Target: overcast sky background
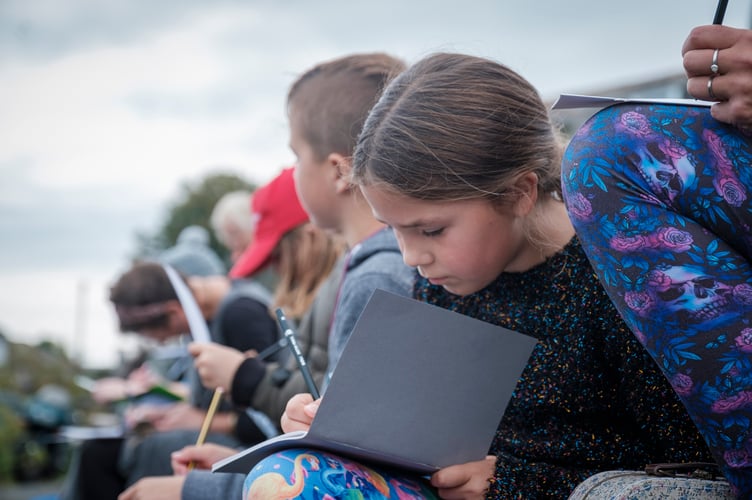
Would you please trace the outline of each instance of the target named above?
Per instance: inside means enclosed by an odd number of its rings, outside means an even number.
[[[386,51],[412,62],[434,51],[455,51],[493,58],[512,67],[536,85],[545,99],[563,92],[585,93],[681,71],[680,47],[691,27],[712,22],[716,1],[702,0],[596,2],[591,0],[501,1],[384,0],[369,2],[321,0],[214,0],[0,0],[0,328],[12,341],[34,343],[46,338],[58,341],[90,366],[105,367],[115,363],[118,350],[129,343],[116,331],[114,316],[106,299],[108,287],[126,267],[135,247],[135,231],[151,232],[162,222],[166,205],[178,195],[180,183],[197,181],[213,171],[236,173],[263,184],[294,159],[287,147],[285,92],[295,77],[317,62],[355,52]],[[749,26],[751,1],[731,1],[724,24],[740,27]]]

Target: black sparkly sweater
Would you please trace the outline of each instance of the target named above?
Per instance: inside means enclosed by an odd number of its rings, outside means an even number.
[[[567,498],[577,484],[598,471],[614,469],[642,469],[649,463],[697,461],[713,461],[706,445],[664,376],[621,319],[598,281],[578,241],[575,237],[564,249],[533,269],[520,273],[503,273],[485,289],[467,296],[456,296],[421,279],[416,283],[415,298],[534,337],[539,340],[498,428],[489,453],[497,456],[496,470],[486,498],[499,499]],[[494,397],[492,393],[478,397]]]

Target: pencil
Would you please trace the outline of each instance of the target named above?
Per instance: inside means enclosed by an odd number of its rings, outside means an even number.
[[[213,396],[206,414],[200,431],[196,443],[196,447],[204,444],[212,421],[217,409],[223,393],[223,389],[221,387],[217,387],[214,392]],[[191,461],[188,465],[188,470],[192,470],[195,464]]]
[[[718,25],[722,24],[726,9],[727,8],[728,0],[719,0],[716,11],[714,16],[713,23]]]
[[[309,391],[315,400],[320,398],[320,394],[304,357],[297,342],[294,332],[287,322],[286,318],[282,309],[278,308],[276,311],[277,318],[281,328],[284,332],[284,336],[288,341],[288,345],[291,349],[296,360],[299,368]]]

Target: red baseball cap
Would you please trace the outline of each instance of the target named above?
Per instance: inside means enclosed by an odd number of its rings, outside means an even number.
[[[251,209],[254,220],[254,231],[253,240],[237,260],[228,274],[230,278],[244,278],[253,274],[266,264],[271,255],[273,250],[285,234],[296,227],[307,222],[309,218],[299,201],[295,188],[293,175],[294,167],[285,169],[276,177],[266,185],[255,190],[252,196]]]

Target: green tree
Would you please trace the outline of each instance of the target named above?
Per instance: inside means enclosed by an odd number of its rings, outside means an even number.
[[[169,203],[167,207],[167,215],[163,224],[153,236],[143,233],[137,233],[137,257],[151,256],[175,244],[180,233],[185,227],[192,225],[201,226],[208,230],[211,236],[210,246],[215,250],[220,257],[226,261],[230,258],[227,249],[219,243],[210,227],[209,219],[214,206],[223,195],[231,191],[240,190],[254,190],[256,186],[235,174],[221,173],[212,173],[195,183],[185,182],[181,185],[179,194],[176,199]]]

